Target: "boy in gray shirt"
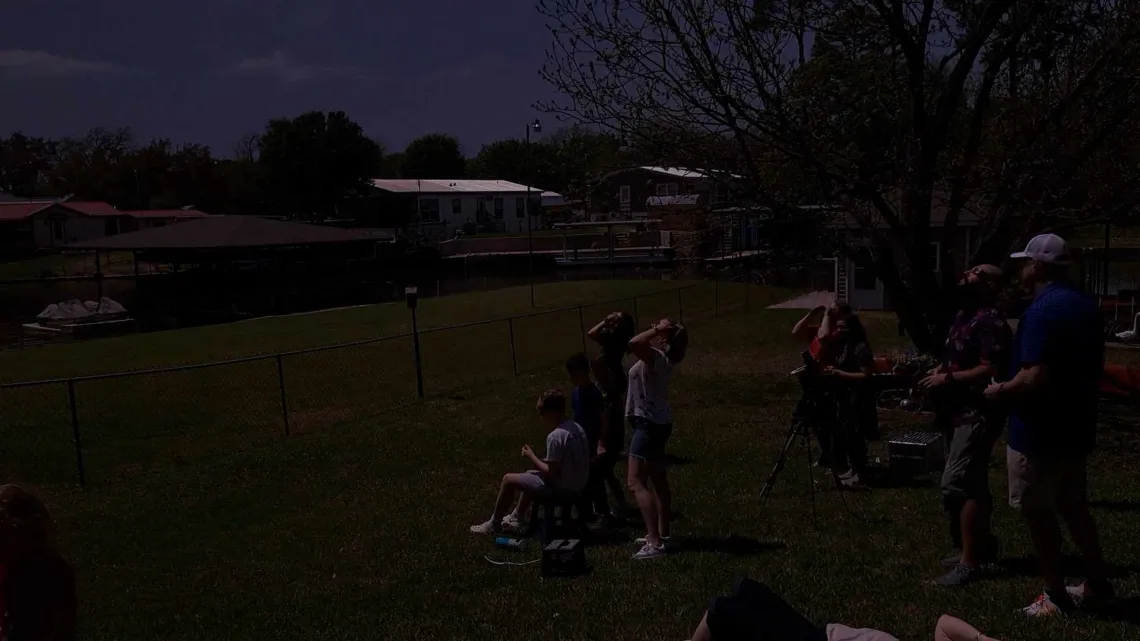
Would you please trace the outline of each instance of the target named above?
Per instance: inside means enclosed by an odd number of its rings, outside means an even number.
[[[588,482],[590,457],[588,440],[584,430],[575,422],[566,418],[566,399],[561,390],[551,388],[540,397],[536,408],[543,422],[553,428],[546,438],[546,456],[540,459],[527,444],[522,447],[522,455],[536,468],[521,474],[512,473],[504,475],[492,515],[488,521],[471,527],[470,532],[478,534],[496,534],[504,528],[517,529],[524,525],[529,508],[535,495],[547,491],[581,492]],[[517,493],[520,500],[512,513],[507,513]]]

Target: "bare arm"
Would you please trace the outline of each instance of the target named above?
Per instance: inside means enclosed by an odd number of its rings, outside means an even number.
[[[793,328],[792,335],[799,340],[810,341],[820,330],[824,328],[827,321],[826,308],[821,306],[808,311],[803,318],[800,319]]]
[[[587,332],[587,337],[596,343],[601,343],[601,331],[609,324],[615,322],[620,319],[620,314],[616,312],[610,314]]]
[[[998,385],[999,393],[1004,397],[1014,397],[1032,393],[1043,388],[1048,377],[1048,368],[1041,364],[1031,364],[1023,367],[1011,380]]]
[[[652,341],[667,330],[669,327],[659,324],[635,336],[630,342],[630,348],[634,355],[640,360],[644,361],[648,365],[652,366],[655,356],[655,350],[652,345]]]

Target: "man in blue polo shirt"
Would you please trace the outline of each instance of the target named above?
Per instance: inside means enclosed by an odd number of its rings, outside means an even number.
[[[1113,589],[1108,580],[1096,526],[1086,500],[1086,460],[1094,446],[1098,413],[1099,383],[1104,367],[1103,321],[1096,303],[1065,283],[1069,252],[1064,239],[1048,233],[1031,239],[1026,249],[1011,256],[1023,262],[1020,273],[1023,284],[1036,294],[1034,300],[1021,317],[1012,349],[1010,380],[987,387],[985,394],[990,400],[1010,403],[1011,410],[1007,460],[1011,506],[1021,511],[1028,526],[1041,573],[1046,583],[1045,592],[1023,612],[1031,617],[1059,614],[1113,598]],[[1056,514],[1060,514],[1084,557],[1088,581],[1067,589],[1061,569],[1063,541]]]

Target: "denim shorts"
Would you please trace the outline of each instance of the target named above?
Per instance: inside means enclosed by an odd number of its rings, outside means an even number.
[[[628,449],[629,457],[645,461],[659,461],[664,459],[666,445],[670,437],[673,428],[672,424],[656,424],[635,415],[628,418],[632,431],[632,435]]]

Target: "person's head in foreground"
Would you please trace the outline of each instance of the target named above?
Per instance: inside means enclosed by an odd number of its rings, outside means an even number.
[[[25,489],[15,485],[0,486],[0,565],[4,569],[2,591],[4,599],[0,622],[0,636],[7,639],[70,641],[75,639],[77,607],[74,574],[70,567],[56,552],[53,545],[53,525],[49,512],[41,501]]]
[[[1065,240],[1055,234],[1043,234],[1031,238],[1024,251],[1012,253],[1011,258],[1021,260],[1019,275],[1021,284],[1032,292],[1049,283],[1061,281],[1066,278],[1070,259],[1068,247]]]
[[[573,355],[567,360],[566,367],[567,371],[572,383],[577,387],[584,387],[591,384],[591,363],[587,355],[583,353],[578,353]]]
[[[16,485],[5,485],[0,488],[0,564],[9,565],[45,556],[51,551],[51,539],[52,521],[47,509],[40,500],[26,490]]]
[[[556,426],[565,421],[566,415],[566,399],[562,391],[558,389],[549,389],[540,396],[536,405],[536,409],[543,422],[549,425]]]
[[[674,322],[667,318],[662,318],[650,328],[657,330],[652,342],[653,347],[665,353],[670,363],[676,364],[682,362],[686,354],[688,339],[687,331],[683,325]]]
[[[975,308],[994,305],[998,298],[1001,288],[1002,271],[999,267],[988,264],[981,264],[968,269],[962,276],[957,285],[957,293],[961,308]]]

